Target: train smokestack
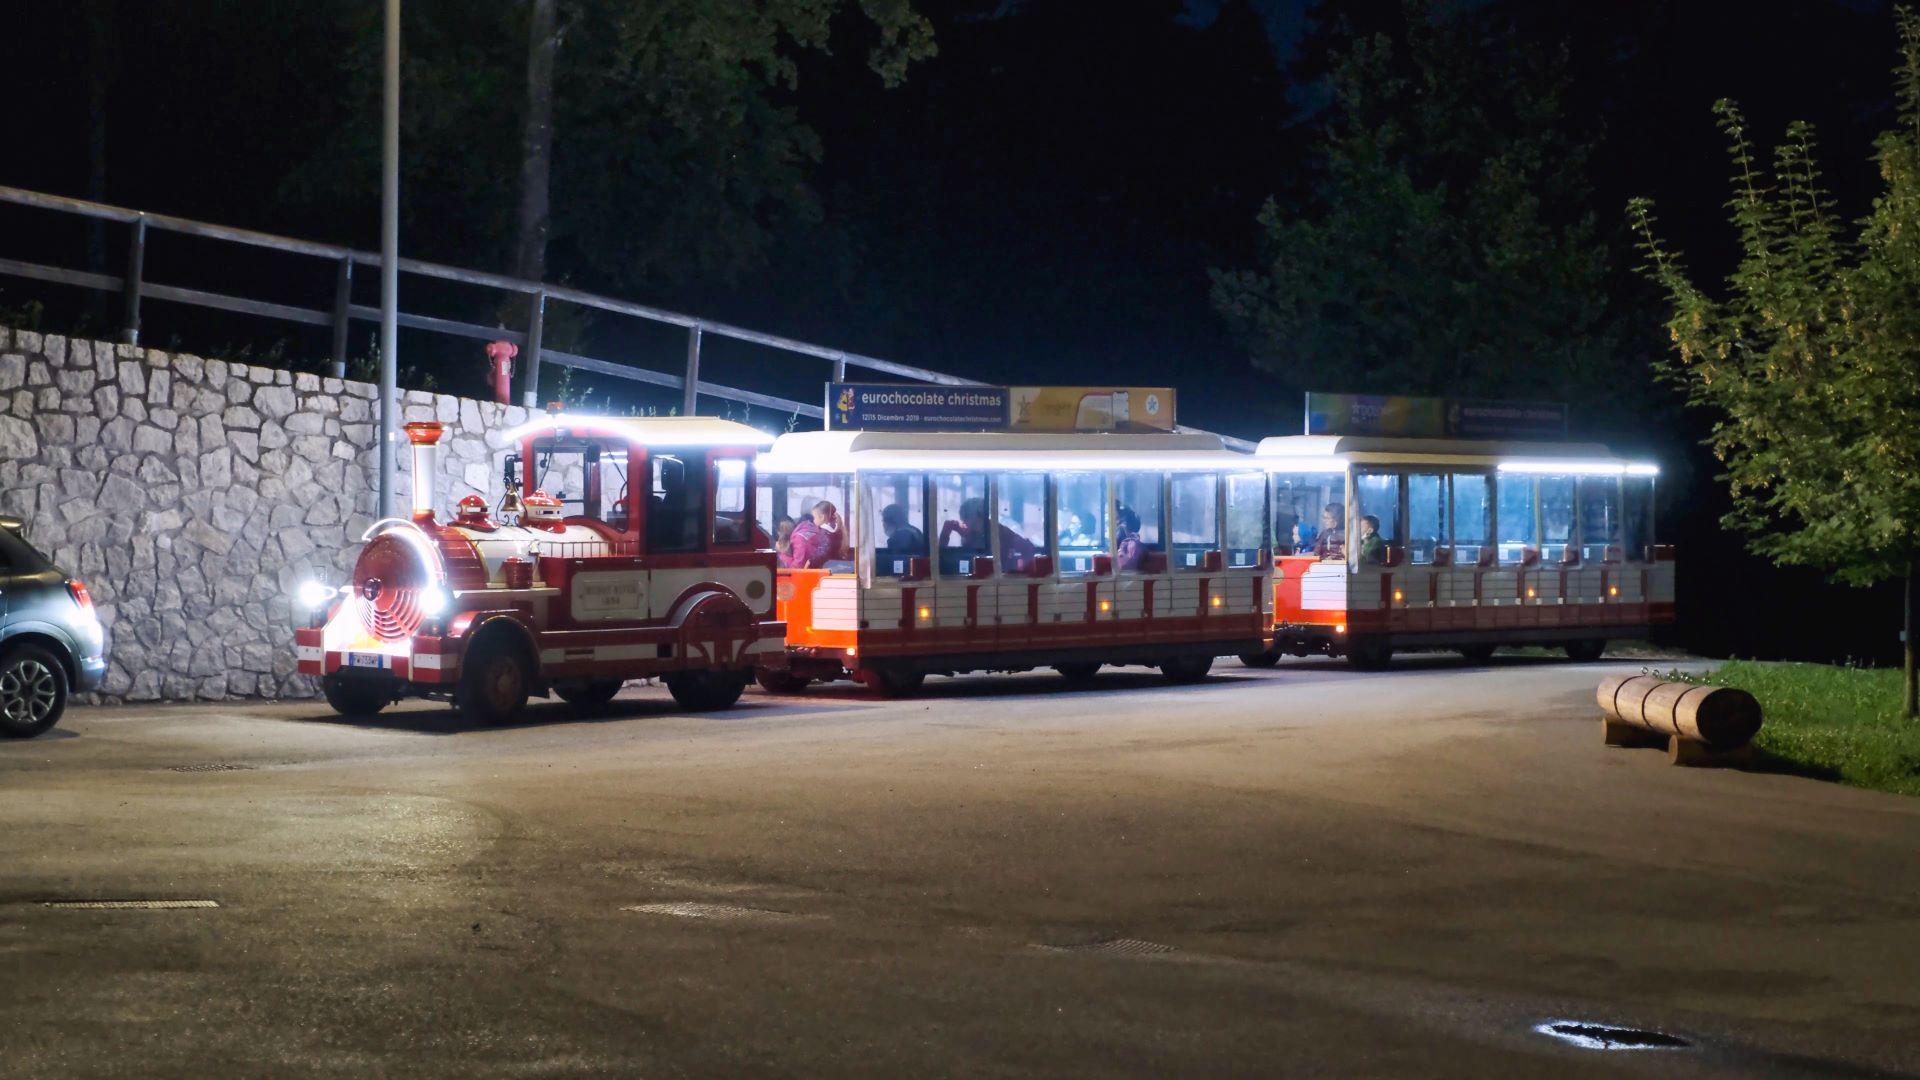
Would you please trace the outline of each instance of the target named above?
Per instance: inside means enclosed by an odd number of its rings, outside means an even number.
[[[433,503],[435,468],[434,452],[443,432],[443,425],[434,421],[416,421],[405,424],[404,429],[412,446],[412,518],[417,522],[431,522],[434,517]]]

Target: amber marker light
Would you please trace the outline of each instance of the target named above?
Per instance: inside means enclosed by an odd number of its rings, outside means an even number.
[[[1609,595],[1616,598],[1619,594],[1619,587],[1616,585],[1609,587]]]
[[[1535,589],[1530,587],[1526,590],[1526,595],[1528,599],[1536,598],[1536,593]]]
[[[1222,606],[1223,602],[1223,598],[1216,595],[1211,598],[1211,606],[1217,608]]]
[[[1102,613],[1111,611],[1112,607],[1112,601],[1102,599],[1099,604],[1099,608]]]
[[[1347,628],[1346,624],[1337,624],[1335,627],[1335,634],[1343,635],[1347,632]]]
[[[932,613],[930,607],[923,606],[918,609],[918,617],[921,619],[930,619]]]
[[[1393,598],[1394,602],[1398,603],[1404,601],[1404,594],[1402,590],[1397,589],[1394,591]]]

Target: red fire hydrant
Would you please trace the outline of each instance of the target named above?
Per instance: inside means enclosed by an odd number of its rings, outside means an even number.
[[[491,370],[490,375],[496,401],[502,404],[511,404],[512,361],[517,354],[517,346],[505,340],[490,342],[486,347],[486,352],[491,362]]]

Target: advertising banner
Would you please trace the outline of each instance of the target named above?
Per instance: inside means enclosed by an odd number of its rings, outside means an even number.
[[[1422,438],[1550,440],[1567,438],[1567,406],[1562,403],[1492,401],[1488,400],[1377,395],[1333,394],[1309,392],[1306,396],[1305,431],[1311,435],[1368,435]]]
[[[1029,432],[1136,432],[1173,430],[1175,419],[1175,394],[1170,387],[1018,387],[1011,387],[1011,430]]]
[[[1009,423],[1008,388],[989,386],[940,386],[913,384],[829,383],[826,402],[827,426],[832,429],[963,431],[1004,430]]]

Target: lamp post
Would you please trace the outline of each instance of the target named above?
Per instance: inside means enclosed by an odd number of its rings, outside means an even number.
[[[383,108],[383,158],[381,248],[381,316],[379,336],[379,445],[378,518],[394,517],[398,428],[397,377],[397,324],[399,141],[400,0],[385,0],[385,50]]]

